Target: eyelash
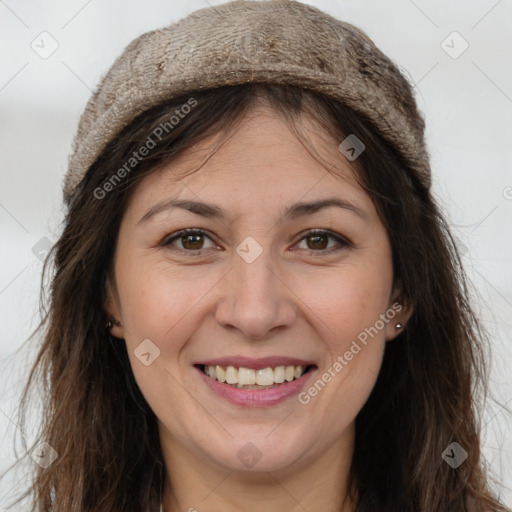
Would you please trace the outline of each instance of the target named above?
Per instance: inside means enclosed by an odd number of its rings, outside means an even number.
[[[341,247],[332,247],[327,249],[315,250],[305,250],[310,254],[321,254],[336,252],[351,247],[352,245],[348,240],[328,230],[313,229],[304,233],[301,239],[296,243],[298,243],[307,238],[315,236],[326,236],[335,239]],[[199,228],[188,228],[179,231],[171,235],[171,237],[164,240],[161,245],[166,247],[170,246],[172,242],[187,235],[202,235],[208,237],[213,242],[212,238],[207,233],[207,232]],[[171,250],[175,250],[182,253],[187,253],[196,256],[202,255],[204,251],[209,249],[190,250],[177,248]]]

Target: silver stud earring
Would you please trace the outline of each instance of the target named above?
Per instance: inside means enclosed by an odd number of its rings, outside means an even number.
[[[403,328],[403,324],[401,323],[396,323],[395,326],[396,329],[401,329]]]
[[[111,317],[105,325],[108,330],[112,329],[114,325],[116,326],[120,326],[121,324],[120,322],[112,317]]]

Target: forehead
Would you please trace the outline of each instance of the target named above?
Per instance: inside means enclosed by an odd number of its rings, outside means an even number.
[[[321,129],[319,125],[311,119],[303,118],[298,122],[299,131],[305,135],[304,141],[291,131],[288,123],[278,114],[268,107],[259,106],[242,119],[227,135],[220,145],[215,145],[216,137],[211,137],[192,146],[186,150],[173,161],[147,176],[138,184],[128,208],[138,210],[164,198],[185,197],[189,199],[213,201],[227,205],[240,212],[252,208],[272,209],[274,205],[325,196],[339,195],[348,200],[355,199],[369,206],[370,199],[358,183],[354,169],[339,149],[339,141]]]

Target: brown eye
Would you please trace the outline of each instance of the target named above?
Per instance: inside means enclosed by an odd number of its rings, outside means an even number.
[[[328,239],[329,237],[325,235],[316,235],[312,236],[309,236],[305,238],[312,243],[308,243],[308,248],[313,249],[321,249],[321,250],[326,248],[328,244]]]
[[[299,244],[305,241],[306,245],[305,250],[309,250],[311,253],[318,252],[332,252],[346,248],[351,246],[350,242],[340,236],[325,230],[313,230],[308,233],[300,240]],[[329,245],[329,240],[335,241],[336,243]]]
[[[210,237],[200,229],[186,229],[178,232],[162,243],[163,246],[174,246],[179,243],[181,247],[178,244],[177,249],[186,252],[199,252],[205,249],[215,247]],[[206,239],[210,240],[211,244],[208,248],[204,246]]]
[[[201,249],[202,247],[202,243],[204,242],[202,239],[203,235],[199,234],[201,235],[186,235],[181,237],[181,242],[183,246],[185,249],[194,250]]]

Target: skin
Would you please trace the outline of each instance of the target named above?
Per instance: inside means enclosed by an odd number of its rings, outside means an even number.
[[[343,356],[364,329],[370,327],[394,304],[401,289],[393,285],[391,250],[387,233],[368,194],[357,184],[351,165],[337,148],[339,143],[305,119],[302,124],[318,152],[338,169],[339,177],[333,176],[309,154],[280,117],[267,107],[260,105],[198,171],[180,180],[180,174],[199,164],[213,142],[208,140],[185,152],[171,164],[145,177],[134,191],[122,220],[115,255],[115,279],[107,287],[106,313],[121,322],[111,330],[114,336],[125,339],[136,381],[158,420],[160,437],[168,476],[162,497],[165,512],[191,511],[260,512],[313,510],[327,512],[355,510],[348,498],[345,485],[353,452],[355,418],[369,396],[379,372],[386,343],[400,333],[394,324],[406,322],[412,312],[404,306],[318,394],[304,405],[295,396],[278,405],[250,409],[234,405],[217,396],[207,387],[192,364],[211,358],[232,355],[255,357],[282,355],[316,361],[318,368],[313,382],[332,367],[338,356]],[[139,221],[156,203],[176,198],[214,203],[226,212],[227,220],[206,218],[183,209],[164,210],[143,221]],[[352,202],[365,216],[334,206],[291,220],[279,220],[283,212],[295,202],[317,200],[332,196]],[[256,260],[249,264],[236,253],[236,247],[249,235],[264,249]],[[146,367],[133,353],[144,339],[149,339],[160,349],[160,356]],[[249,469],[236,453],[250,441],[261,453],[261,459]],[[178,238],[166,245],[173,233],[185,228],[201,228],[209,234],[198,239]],[[308,229],[325,229],[349,240],[350,245],[341,245],[335,238],[306,236]],[[192,254],[203,247],[203,255]]]

